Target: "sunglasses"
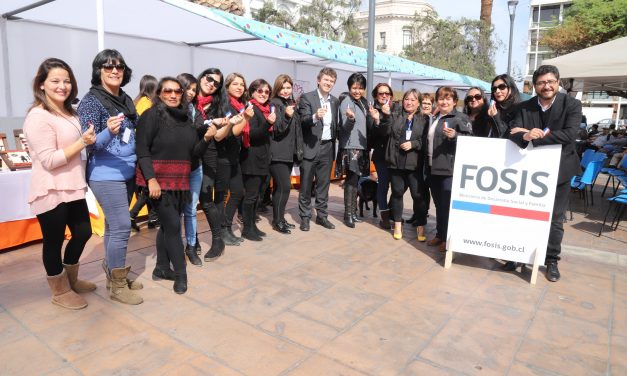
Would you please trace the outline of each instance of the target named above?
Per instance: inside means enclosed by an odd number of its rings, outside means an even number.
[[[215,87],[218,87],[221,83],[220,81],[215,79],[208,74],[203,77],[207,80],[208,83],[212,83]]]
[[[114,68],[118,71],[124,71],[125,69],[125,65],[123,64],[104,64],[100,67],[106,72],[112,72]]]
[[[173,93],[177,95],[181,95],[183,94],[183,90],[179,88],[180,89],[167,88],[163,88],[161,91],[161,93],[166,94],[171,94]]]
[[[474,96],[472,95],[467,96],[466,99],[467,102],[470,102],[474,100],[478,101],[483,100],[483,96],[480,94],[475,94]]]
[[[262,89],[260,88],[256,90],[256,93],[259,94],[263,94],[268,95],[270,94],[270,90],[266,89]]]
[[[378,92],[377,95],[382,96],[389,96],[392,94],[389,92]]]
[[[504,84],[499,84],[501,85],[493,86],[492,88],[492,92],[495,92],[497,89],[503,91],[507,89],[508,89],[508,85]]]

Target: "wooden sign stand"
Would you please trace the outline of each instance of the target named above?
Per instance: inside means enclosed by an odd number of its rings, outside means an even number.
[[[540,253],[537,248],[534,251],[534,261],[532,267],[532,272],[530,280],[530,285],[536,285],[539,269],[540,263],[544,261],[539,259]],[[447,250],[445,257],[444,266],[445,269],[450,269],[451,267],[454,256],[454,251],[448,245]],[[451,244],[451,240],[450,236],[446,244]],[[485,257],[483,256],[476,256],[479,257]],[[459,253],[464,253],[462,252],[456,252]]]

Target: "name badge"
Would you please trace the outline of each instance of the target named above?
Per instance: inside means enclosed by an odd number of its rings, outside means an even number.
[[[85,148],[83,148],[80,153],[81,159],[81,160],[86,161],[87,159],[87,152]]]
[[[130,141],[131,131],[129,128],[125,128],[122,137],[122,142],[127,143]]]

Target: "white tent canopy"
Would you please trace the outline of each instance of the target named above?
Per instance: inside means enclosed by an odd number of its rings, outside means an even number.
[[[593,91],[627,91],[627,37],[623,37],[615,40],[594,46],[555,58],[543,61],[543,64],[548,64],[557,66],[560,72],[561,78],[570,78],[574,79],[573,90],[586,92]]]
[[[354,65],[332,59],[320,53],[307,53],[273,43],[272,38],[250,32],[219,11],[181,0],[1,0],[0,8],[0,83],[4,88],[0,93],[0,116],[23,116],[32,98],[30,83],[40,62],[49,57],[59,57],[71,65],[79,83],[79,96],[86,92],[90,85],[92,59],[98,51],[97,25],[98,3],[102,1],[103,29],[105,36],[105,48],[118,48],[133,71],[134,80],[124,89],[132,96],[136,93],[138,78],[145,74],[152,74],[158,77],[186,72],[195,74],[207,67],[217,67],[227,74],[234,71],[240,72],[250,79],[261,77],[270,79],[283,72],[293,76],[303,90],[313,89],[317,72],[323,65],[338,69],[338,83],[334,91],[339,92],[346,90],[344,83],[349,74],[358,71],[365,72],[365,66],[356,59]],[[418,64],[424,74],[383,70],[376,72],[374,82],[390,82],[396,90],[415,88],[424,91],[433,91],[436,86],[449,85],[462,90],[474,84],[485,87],[489,84],[473,78]],[[329,41],[329,48],[354,49],[360,54],[363,50]],[[386,61],[394,61],[398,67],[398,58],[377,54]],[[295,33],[283,30],[293,38]]]

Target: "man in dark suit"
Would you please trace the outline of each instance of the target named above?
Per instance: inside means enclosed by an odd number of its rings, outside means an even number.
[[[576,139],[582,117],[582,106],[580,101],[563,93],[559,93],[559,72],[556,66],[549,65],[542,65],[534,72],[532,80],[537,95],[522,103],[510,123],[508,138],[525,149],[530,141],[535,146],[552,145],[557,144],[562,146],[557,185],[545,262],[547,267],[546,276],[549,281],[556,282],[560,277],[558,263],[563,235],[563,218],[568,205],[571,177],[581,173],[579,158],[576,152]]]
[[[315,205],[316,211],[316,223],[328,229],[336,228],[328,219],[328,194],[330,183],[330,177],[335,151],[335,142],[337,125],[338,99],[330,94],[338,75],[333,68],[323,68],[319,73],[317,79],[317,90],[303,94],[299,102],[299,111],[302,129],[304,154],[300,169],[299,214],[301,218],[300,230],[309,231],[310,227],[309,223],[312,215],[311,210],[311,190],[314,177],[316,182],[316,201]]]

